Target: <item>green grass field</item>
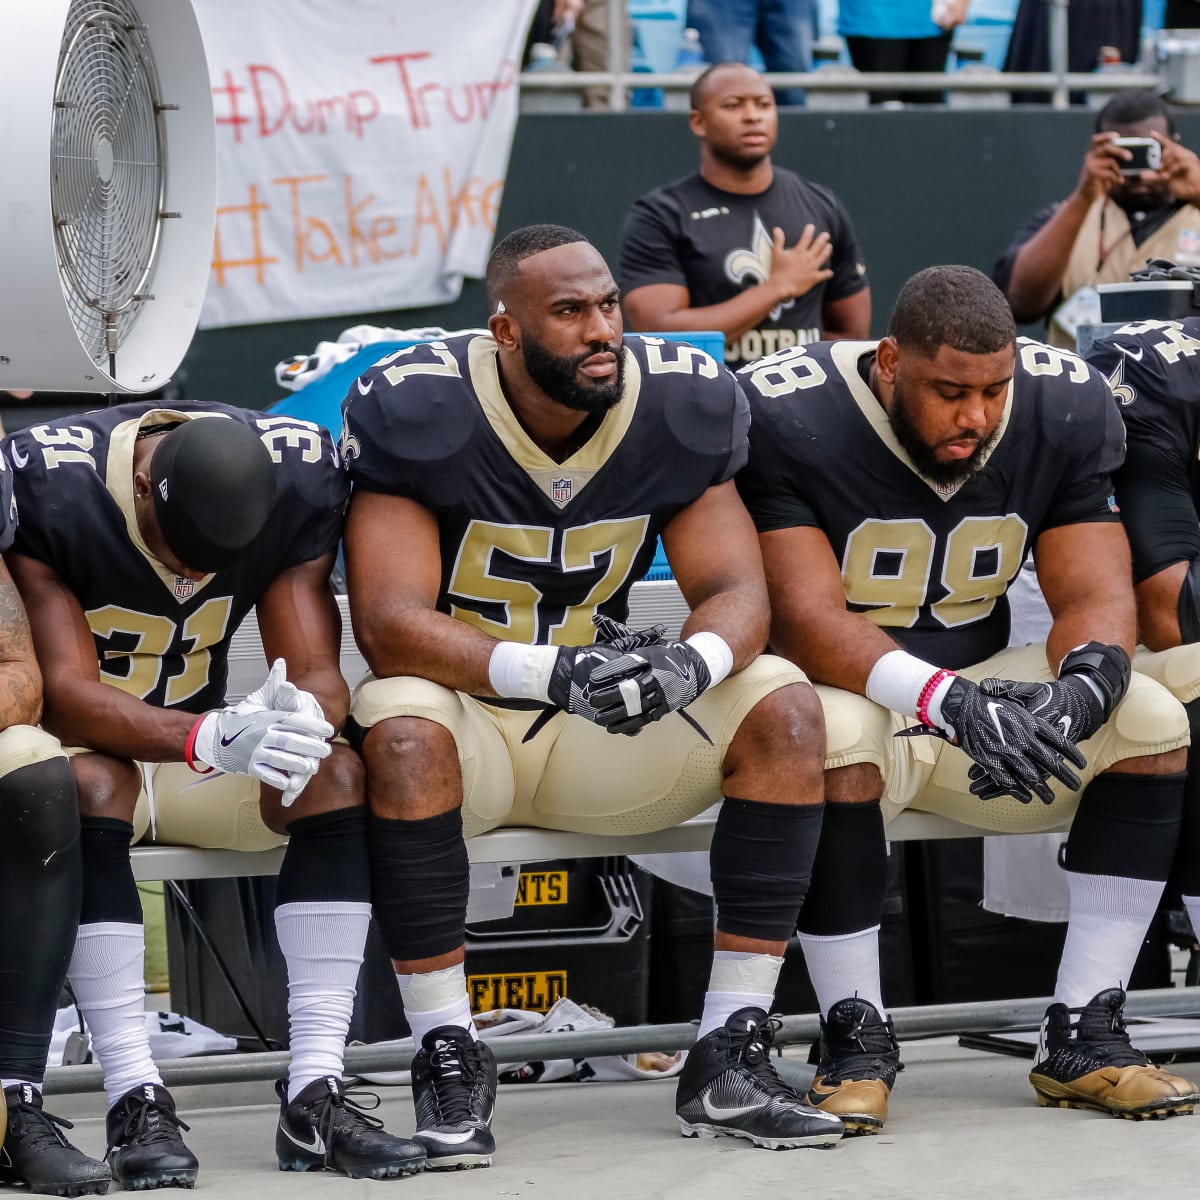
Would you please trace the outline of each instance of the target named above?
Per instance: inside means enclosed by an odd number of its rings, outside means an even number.
[[[163,883],[139,883],[138,889],[143,909],[146,942],[145,979],[147,992],[169,992],[169,987]]]

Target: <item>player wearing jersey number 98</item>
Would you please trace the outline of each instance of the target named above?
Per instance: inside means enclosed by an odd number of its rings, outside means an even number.
[[[879,1131],[899,1063],[899,1049],[883,1015],[875,948],[886,865],[884,818],[910,804],[986,830],[1053,828],[1072,821],[1065,854],[1071,921],[1032,1082],[1041,1100],[1140,1116],[1192,1111],[1200,1095],[1194,1083],[1156,1070],[1123,1039],[1113,1038],[1130,972],[1172,863],[1181,823],[1187,718],[1168,690],[1129,669],[1135,622],[1128,547],[1113,504],[1111,476],[1124,454],[1122,422],[1107,382],[1074,355],[1018,337],[1000,291],[978,270],[932,267],[906,282],[881,342],[823,344],[774,356],[741,371],[753,414],[750,461],[738,484],[758,527],[772,600],[772,645],[819,682],[828,733],[825,827],[800,928],[809,971],[826,1018],[817,1076],[808,1098],[861,1132]],[[1046,645],[1007,651],[1009,588],[1030,548],[1053,621]],[[864,1037],[875,1056],[870,1066],[861,1061]],[[892,735],[929,731],[942,741]]]

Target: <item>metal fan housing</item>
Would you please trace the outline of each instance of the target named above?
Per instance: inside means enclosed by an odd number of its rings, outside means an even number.
[[[200,32],[190,0],[0,0],[0,16],[8,33],[0,44],[0,107],[11,115],[0,133],[0,388],[142,393],[163,386],[175,371],[196,329],[210,270],[215,204],[215,142],[210,85]]]

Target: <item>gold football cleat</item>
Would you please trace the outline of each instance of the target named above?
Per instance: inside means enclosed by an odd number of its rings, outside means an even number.
[[[1100,993],[1081,1009],[1071,1009],[1056,1003],[1047,1010],[1036,1064],[1029,1076],[1042,1106],[1096,1109],[1134,1120],[1191,1114],[1200,1100],[1200,1090],[1195,1083],[1155,1066],[1146,1055],[1132,1046],[1123,1018],[1125,992],[1117,987]]]
[[[842,1119],[847,1136],[877,1134],[888,1117],[888,1099],[900,1065],[899,1048],[890,1019],[885,1021],[869,1001],[854,997],[838,1001],[821,1020],[821,1038],[812,1051],[818,1070],[806,1098],[808,1103]]]

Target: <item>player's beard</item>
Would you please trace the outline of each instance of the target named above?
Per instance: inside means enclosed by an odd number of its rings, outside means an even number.
[[[522,353],[529,376],[552,400],[566,407],[592,415],[603,415],[621,399],[624,387],[623,343],[594,343],[588,351],[577,356],[562,357],[554,355],[541,343],[526,333],[522,340]],[[593,355],[606,352],[611,353],[616,357],[616,373],[607,380],[589,384],[581,381],[578,368]]]
[[[928,444],[921,436],[912,420],[901,380],[897,378],[894,385],[889,420],[898,442],[921,474],[935,483],[946,487],[963,484],[981,469],[986,456],[998,438],[1000,431],[999,424],[989,435],[978,438],[974,449],[968,458],[942,461],[936,457],[936,447]]]

